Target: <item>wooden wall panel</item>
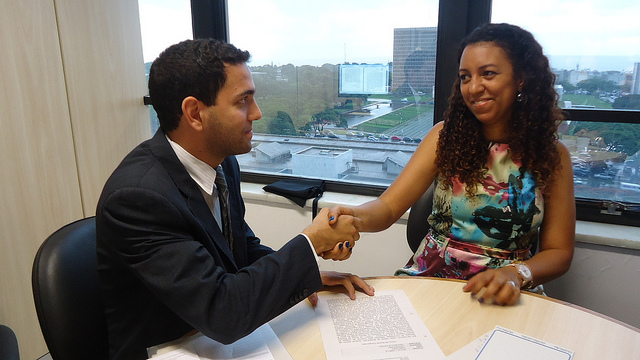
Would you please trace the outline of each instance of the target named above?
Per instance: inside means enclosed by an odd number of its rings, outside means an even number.
[[[31,266],[38,247],[48,235],[66,223],[95,213],[95,206],[105,180],[126,153],[141,141],[150,136],[149,114],[141,99],[146,93],[137,0],[96,0],[90,1],[54,0],[23,0],[3,3],[0,13],[0,100],[0,190],[0,273],[0,323],[10,326],[18,335],[22,358],[35,359],[47,352],[36,317],[31,290]]]
[[[77,159],[84,211],[86,216],[94,214],[98,198],[106,179],[126,154],[141,141],[150,137],[149,111],[143,104],[143,96],[147,93],[144,68],[138,6],[137,0],[95,0],[89,1],[67,0],[55,0],[69,102],[69,106]]]
[[[52,1],[40,0],[4,1],[0,13],[0,112],[0,238],[0,322],[9,326],[17,333],[23,359],[34,359],[46,352],[34,308],[31,287],[31,266],[38,247],[49,234],[64,224],[83,216],[63,72],[54,7]]]

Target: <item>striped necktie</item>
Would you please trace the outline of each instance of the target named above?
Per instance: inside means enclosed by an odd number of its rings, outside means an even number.
[[[223,233],[228,243],[231,250],[233,251],[233,240],[231,224],[231,215],[229,205],[229,199],[227,186],[225,176],[222,167],[218,166],[216,169],[216,173],[215,184],[218,191],[218,197],[220,202],[220,206],[222,223],[222,227]]]

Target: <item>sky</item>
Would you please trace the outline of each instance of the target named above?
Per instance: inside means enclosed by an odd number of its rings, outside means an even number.
[[[365,1],[343,0],[325,0],[316,2],[299,0],[229,0],[230,39],[233,44],[252,53],[251,65],[275,64],[316,65],[347,62],[384,63],[392,61],[393,28],[437,26],[438,0],[371,0]],[[631,71],[634,62],[640,62],[640,0],[545,0],[529,1],[493,0],[492,22],[507,22],[518,25],[532,32],[550,59],[554,68],[575,69],[578,65],[581,69]],[[145,62],[151,61],[167,46],[191,37],[190,0],[139,0],[144,58]]]

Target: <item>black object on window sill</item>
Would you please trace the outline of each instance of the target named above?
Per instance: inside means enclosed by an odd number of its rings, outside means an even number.
[[[322,197],[325,186],[325,180],[295,179],[283,179],[275,182],[269,185],[264,186],[262,190],[283,196],[291,200],[301,207],[304,207],[307,199],[314,198],[312,206],[312,216],[314,219],[317,214],[318,200]]]

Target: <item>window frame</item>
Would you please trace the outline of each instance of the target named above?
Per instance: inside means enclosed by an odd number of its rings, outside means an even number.
[[[457,75],[457,47],[450,44],[457,44],[477,26],[491,21],[492,0],[439,0],[435,85],[434,119],[441,119],[448,106],[448,99],[451,93],[451,85]],[[582,198],[576,198],[576,207],[578,220],[636,226],[640,226],[640,205],[613,201]],[[213,38],[229,43],[228,17],[227,0],[191,0],[193,33],[194,38]],[[640,124],[640,111],[628,110],[586,109],[564,109],[568,121],[607,122]],[[326,180],[326,190],[334,192],[378,196],[385,190],[386,186],[362,184],[353,184],[330,180]],[[261,174],[242,171],[242,181],[267,184],[286,178],[294,179],[300,177],[275,174]]]

